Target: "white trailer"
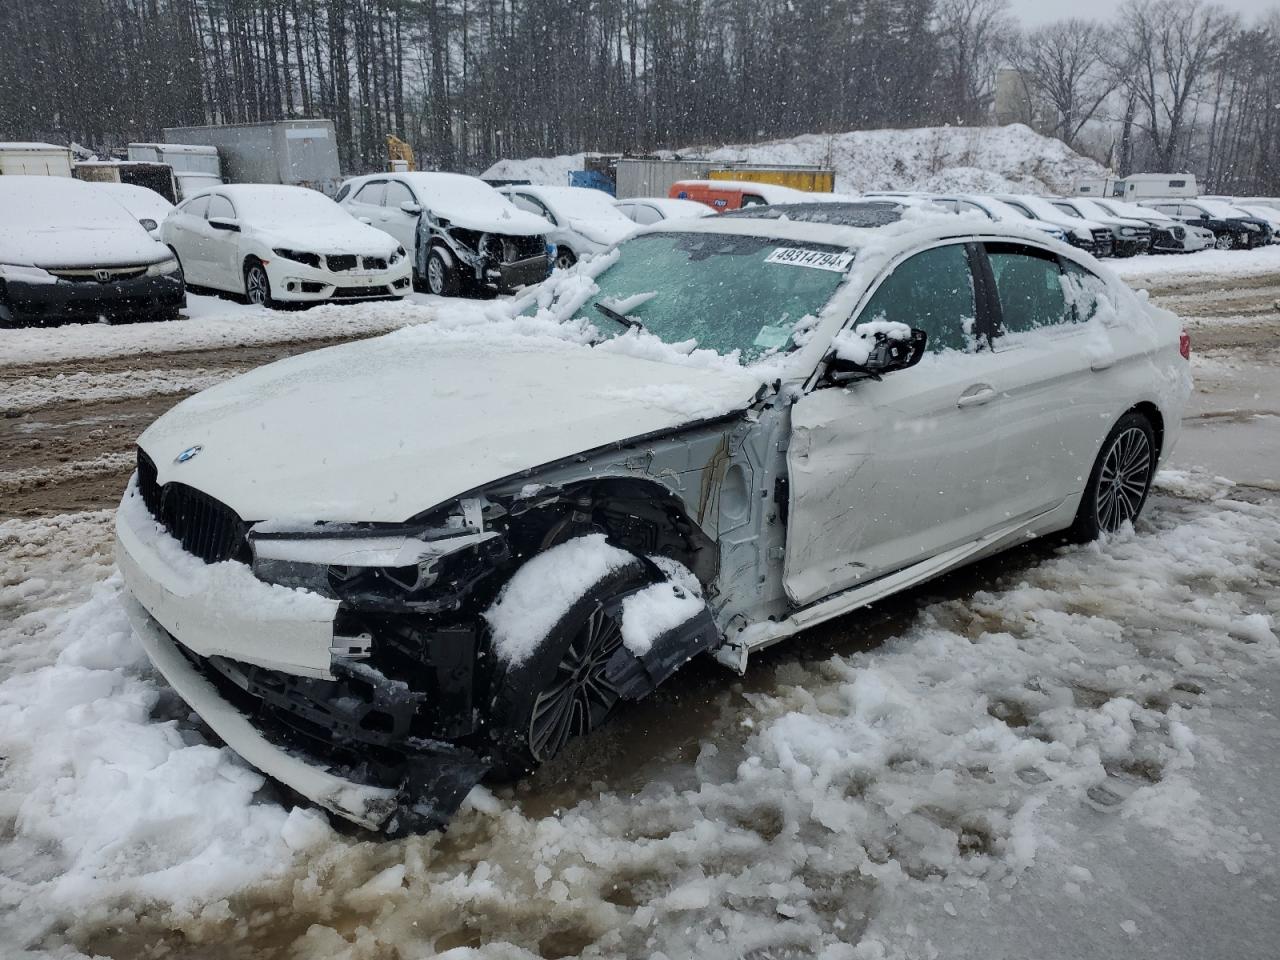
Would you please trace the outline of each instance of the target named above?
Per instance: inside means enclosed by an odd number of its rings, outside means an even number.
[[[128,144],[128,160],[167,164],[172,168],[179,201],[209,187],[222,185],[221,165],[216,147],[206,145],[173,143],[138,143]]]
[[[40,142],[0,142],[0,175],[42,175],[72,177],[72,159],[71,152],[68,148]]]
[[[1199,196],[1199,190],[1195,175],[1187,173],[1175,174],[1165,174],[1148,173],[1144,174],[1133,174],[1123,179],[1124,191],[1122,199],[1129,201],[1164,198],[1195,198]]]

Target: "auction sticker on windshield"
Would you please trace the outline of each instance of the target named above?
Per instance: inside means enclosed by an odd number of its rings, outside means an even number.
[[[847,270],[853,260],[853,253],[834,253],[801,248],[778,247],[774,249],[763,262],[806,267],[841,272]]]

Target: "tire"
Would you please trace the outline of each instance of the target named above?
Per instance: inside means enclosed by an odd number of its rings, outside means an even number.
[[[1122,416],[1105,438],[1091,473],[1068,538],[1076,542],[1089,542],[1118,531],[1125,521],[1136,522],[1148,496],[1157,463],[1158,453],[1154,428],[1147,416],[1131,412]]]
[[[259,261],[251,259],[245,267],[245,295],[250,304],[259,305],[268,308],[273,308],[275,304],[272,297],[269,278],[265,269]]]
[[[556,254],[554,261],[554,268],[567,270],[576,264],[578,258],[572,249],[562,245],[557,245]]]
[[[1235,245],[1233,237],[1227,233],[1222,233],[1215,236],[1214,248],[1218,250],[1224,251],[1233,249]]]
[[[445,256],[439,248],[433,248],[428,256],[427,265],[427,288],[429,292],[438,296],[452,297],[458,295],[460,288],[457,270],[449,263]]]
[[[621,645],[621,597],[651,581],[639,559],[599,580],[562,616],[528,660],[508,669],[496,684],[491,713],[491,775],[498,780],[511,780],[528,773],[557,755],[570,741],[596,730],[611,717],[619,701],[618,693],[603,677],[604,664]]]

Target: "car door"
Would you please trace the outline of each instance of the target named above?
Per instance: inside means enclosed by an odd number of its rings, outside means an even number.
[[[982,245],[993,299],[993,356],[998,361],[989,378],[1000,397],[1002,442],[993,482],[1010,520],[1024,519],[1049,510],[1082,491],[1097,453],[1110,425],[1108,396],[1101,377],[1116,361],[1108,325],[1101,319],[1093,322],[1102,281],[1053,252],[1033,245],[1007,242],[989,242]]]
[[[927,354],[917,366],[848,385],[819,384],[792,406],[792,432],[787,453],[790,493],[783,585],[793,602],[803,605],[970,542],[1009,522],[991,483],[1000,456],[1002,405],[991,381],[997,358],[981,346],[983,296],[972,268],[976,247],[953,241],[921,251],[899,262],[879,283],[851,325],[877,320],[898,321],[927,332]]]
[[[224,290],[244,292],[244,272],[241,254],[241,240],[244,227],[239,221],[239,214],[233,202],[226,195],[212,194],[206,215],[208,230],[205,264],[208,271],[210,284]]]
[[[366,182],[357,189],[347,204],[350,213],[354,217],[375,226],[379,225],[379,220],[384,212],[383,205],[387,181],[383,179]]]
[[[409,187],[402,182],[395,180],[388,180],[380,212],[373,224],[393,237],[408,251],[414,250],[418,225],[419,214],[406,211],[402,207],[403,203],[417,204],[418,202]]]
[[[197,284],[207,283],[205,277],[207,270],[202,259],[205,253],[207,227],[205,216],[208,205],[208,196],[198,196],[183,203],[166,221],[163,230],[166,241],[176,252],[182,267],[185,280]]]

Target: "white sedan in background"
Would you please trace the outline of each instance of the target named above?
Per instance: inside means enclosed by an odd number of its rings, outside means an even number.
[[[633,234],[637,228],[636,224],[616,208],[612,198],[602,191],[589,188],[562,186],[514,185],[500,188],[499,192],[505,194],[520,209],[537,215],[548,221],[555,228],[547,234],[547,240],[556,246],[554,267],[568,269],[581,258],[606,251]]]
[[[629,219],[642,226],[650,225],[664,221],[707,217],[716,215],[718,211],[702,203],[691,200],[662,197],[641,197],[624,199],[615,201],[615,207]]]
[[[178,256],[188,283],[243,295],[252,303],[269,306],[279,302],[343,301],[406,296],[411,290],[411,263],[404,247],[392,237],[355,219],[325,195],[302,186],[226,185],[184,201],[162,224],[161,238]]]

